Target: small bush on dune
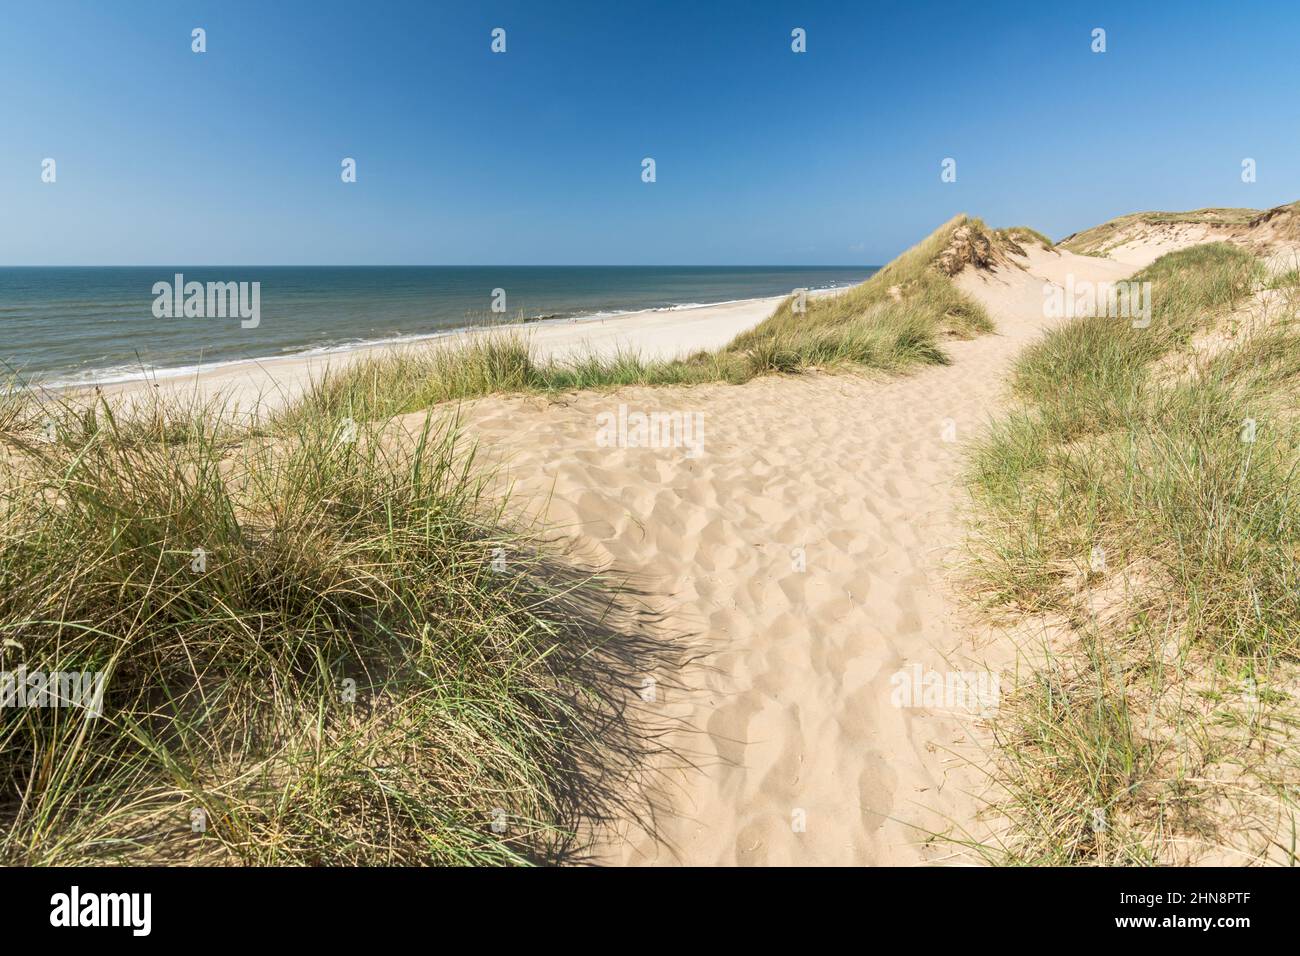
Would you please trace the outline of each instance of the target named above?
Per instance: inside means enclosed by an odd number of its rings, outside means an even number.
[[[1053,249],[1055,244],[1050,238],[1035,229],[1024,226],[1018,226],[998,230],[999,234],[1003,235],[1015,242],[1022,245],[1032,243],[1040,246],[1045,249]]]

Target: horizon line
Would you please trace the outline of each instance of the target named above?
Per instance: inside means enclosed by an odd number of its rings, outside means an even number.
[[[715,263],[695,264],[673,263],[645,264],[598,264],[586,263],[564,264],[522,264],[500,263],[490,264],[394,263],[380,264],[358,263],[325,264],[321,263],[269,263],[265,264],[247,263],[205,263],[169,264],[157,263],[135,264],[97,264],[74,263],[70,264],[0,264],[0,269],[35,268],[181,268],[189,267],[204,268],[482,268],[486,269],[499,268],[782,268],[787,269],[810,268],[881,268],[882,265],[858,263],[822,263],[804,264],[782,263],[757,263],[729,264]]]

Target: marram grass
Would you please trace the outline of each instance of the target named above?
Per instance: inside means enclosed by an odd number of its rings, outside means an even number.
[[[105,674],[104,714],[93,720],[74,708],[0,708],[0,861],[9,864],[192,862],[226,864],[512,864],[566,859],[582,849],[583,828],[618,806],[637,813],[637,767],[651,743],[634,732],[625,701],[658,658],[660,648],[628,626],[601,582],[547,562],[529,536],[509,530],[499,502],[489,502],[454,425],[428,420],[414,431],[306,416],[274,437],[216,427],[216,411],[164,412],[129,427],[102,406],[95,415],[54,406],[57,434],[16,438],[0,476],[0,641],[3,667]]]
[[[1071,626],[1029,652],[1034,664],[992,724],[997,743],[993,774],[1010,828],[997,844],[981,848],[993,862],[1136,864],[1187,862],[1209,852],[1231,863],[1295,860],[1296,791],[1300,781],[1300,681],[1300,428],[1293,410],[1300,387],[1300,335],[1291,316],[1217,352],[1193,352],[1196,334],[1227,326],[1230,311],[1246,308],[1265,277],[1250,254],[1228,245],[1207,245],[1167,255],[1134,278],[1153,282],[1153,322],[1145,329],[1116,318],[1079,318],[1049,333],[1022,353],[1011,378],[1020,402],[974,450],[968,475],[978,517],[973,556],[974,579],[993,602],[1023,614],[1044,613]]]

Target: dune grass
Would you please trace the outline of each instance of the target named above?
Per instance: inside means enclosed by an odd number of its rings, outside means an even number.
[[[998,230],[999,234],[1003,235],[1020,245],[1034,243],[1045,249],[1054,249],[1054,242],[1044,234],[1032,228],[1024,226],[1016,226]]]
[[[548,562],[531,537],[505,525],[501,501],[490,502],[452,423],[427,422],[413,432],[324,417],[303,417],[273,439],[215,426],[215,409],[170,408],[130,425],[102,402],[96,412],[47,405],[55,432],[10,438],[11,461],[0,460],[0,650],[4,670],[98,672],[105,676],[103,715],[90,720],[77,708],[0,708],[0,861],[9,864],[188,862],[248,864],[507,864],[564,859],[581,848],[581,828],[617,805],[635,813],[635,771],[649,744],[632,729],[625,698],[658,661],[659,648],[638,636],[601,582]]]
[[[0,376],[0,439],[30,431],[35,427],[40,412],[30,382],[18,372],[9,371]]]
[[[524,333],[508,329],[478,336],[458,345],[420,349],[366,358],[319,380],[290,414],[294,417],[328,415],[373,419],[419,410],[444,402],[498,393],[553,392],[641,385],[691,385],[718,382],[740,384],[767,373],[797,374],[814,369],[858,368],[892,370],[947,361],[940,345],[943,336],[969,336],[990,330],[993,325],[980,305],[964,295],[934,265],[959,229],[985,231],[981,222],[959,215],[860,285],[833,297],[786,298],[769,318],[722,348],[672,360],[648,359],[628,350],[609,355],[588,354],[562,359],[541,358]]]
[[[1300,288],[1300,268],[1291,268],[1273,275],[1269,281],[1269,288],[1286,291],[1293,291]]]
[[[784,300],[771,317],[733,340],[724,351],[736,352],[782,345],[792,352],[812,352],[810,364],[817,364],[820,336],[830,336],[832,341],[852,341],[855,336],[879,329],[882,340],[903,342],[907,347],[904,354],[911,354],[922,337],[933,344],[943,335],[969,337],[991,331],[994,325],[980,304],[960,292],[935,264],[955,240],[970,234],[986,236],[989,232],[981,221],[960,215],[944,224],[927,238],[896,258],[865,282],[837,297],[807,300],[806,312],[795,312],[793,299]],[[890,353],[874,350],[858,353],[851,347],[845,350],[849,360],[864,365]],[[940,361],[938,355],[922,355],[927,361]]]
[[[1227,245],[1208,245],[1169,254],[1135,277],[1153,283],[1153,322],[1146,329],[1117,318],[1078,318],[1023,352],[1011,379],[1021,406],[995,426],[973,453],[969,477],[979,519],[973,563],[980,586],[1001,606],[1066,621],[1070,630],[1031,652],[1035,670],[1004,703],[993,728],[999,745],[996,775],[1013,828],[1003,845],[985,849],[999,862],[1140,864],[1177,862],[1210,852],[1235,865],[1255,859],[1294,860],[1295,792],[1300,780],[1298,662],[1300,647],[1300,434],[1294,410],[1300,375],[1300,328],[1284,320],[1227,349],[1202,355],[1191,348],[1197,333],[1212,327],[1263,283],[1262,270],[1248,254]],[[1191,358],[1193,374],[1168,375],[1171,354]]]

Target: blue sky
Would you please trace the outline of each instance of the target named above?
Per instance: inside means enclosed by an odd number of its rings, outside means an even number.
[[[1267,206],[1300,199],[1300,4],[1288,3],[831,3],[433,2],[85,2],[0,0],[0,264],[836,264],[884,262],[958,211],[979,215],[994,225],[1028,224],[1056,237],[1128,211],[1222,205]],[[340,182],[341,158],[357,159],[358,183]],[[1090,52],[1092,28],[1107,29],[1107,53]],[[206,28],[208,52],[191,53],[192,28]],[[507,30],[507,53],[490,52],[492,28]],[[806,28],[808,52],[792,53],[790,31]],[[944,157],[957,159],[957,182],[939,181]],[[657,183],[641,182],[641,159],[656,159]],[[1258,182],[1240,181],[1245,156],[1257,160]],[[57,183],[40,182],[45,157],[57,162]]]

